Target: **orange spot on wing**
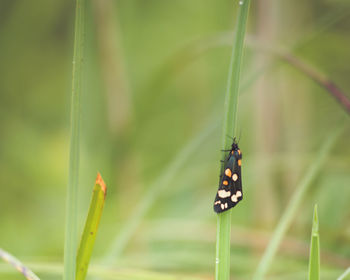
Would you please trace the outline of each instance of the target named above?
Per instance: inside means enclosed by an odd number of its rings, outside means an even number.
[[[241,167],[241,162],[240,158],[237,162],[239,167],[240,165]]]

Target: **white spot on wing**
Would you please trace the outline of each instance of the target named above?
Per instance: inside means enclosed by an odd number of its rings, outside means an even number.
[[[225,206],[224,208],[224,204],[221,204],[221,209],[224,210]]]
[[[238,200],[236,196],[237,195],[232,195],[231,199],[233,202],[237,202]]]
[[[238,175],[236,173],[232,175],[232,179],[233,181],[237,181],[238,177]]]
[[[237,191],[236,194],[237,197],[241,197],[242,195],[241,191]]]
[[[230,191],[220,190],[218,192],[218,196],[221,198],[226,198],[230,196],[231,194],[231,192]]]

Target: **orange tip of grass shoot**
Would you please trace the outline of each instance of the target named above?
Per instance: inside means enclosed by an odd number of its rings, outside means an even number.
[[[98,171],[95,184],[97,184],[101,186],[101,188],[105,195],[106,193],[106,187],[105,183],[102,178],[100,173]]]

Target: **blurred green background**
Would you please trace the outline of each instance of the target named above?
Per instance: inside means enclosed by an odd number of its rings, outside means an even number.
[[[83,226],[96,174],[99,170],[108,185],[108,194],[93,256],[93,264],[103,265],[114,241],[131,221],[137,226],[126,234],[127,239],[115,241],[122,249],[118,257],[112,257],[108,262],[117,271],[126,271],[125,279],[139,279],[133,273],[152,273],[161,279],[169,275],[212,279],[214,274],[216,219],[212,206],[218,182],[223,104],[231,49],[230,45],[238,1],[177,0],[127,1],[94,0],[89,2],[86,30],[85,59],[85,76],[81,108],[81,152],[79,202],[79,233]],[[273,49],[282,47],[323,73],[350,97],[350,16],[349,1],[293,1],[261,0],[251,2],[239,106],[239,142],[243,155],[242,175],[245,198],[232,212],[231,267],[233,279],[250,279],[286,204],[325,140],[339,123],[349,121],[348,115],[329,93],[304,74],[259,47],[263,43]],[[75,1],[36,1],[0,0],[0,246],[22,260],[44,279],[59,279],[63,253],[65,207],[69,145],[69,117]],[[350,164],[349,127],[348,125],[307,194],[270,270],[268,279],[306,279],[313,206],[318,202],[321,240],[321,279],[335,279],[350,263]],[[21,279],[7,264],[0,264],[0,279]],[[205,137],[182,156],[183,148],[204,133]],[[172,164],[179,159],[179,166]]]

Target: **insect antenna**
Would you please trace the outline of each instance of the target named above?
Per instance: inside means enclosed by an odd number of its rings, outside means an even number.
[[[237,143],[239,144],[242,134],[242,130],[240,129],[238,141]]]

